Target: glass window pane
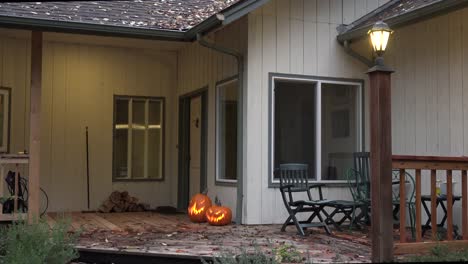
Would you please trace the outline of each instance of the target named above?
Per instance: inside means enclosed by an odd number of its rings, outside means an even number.
[[[133,111],[132,116],[132,121],[134,125],[138,125],[137,128],[142,129],[144,129],[140,126],[144,126],[146,122],[145,121],[145,101],[143,100],[133,100],[132,111]]]
[[[161,129],[150,129],[148,133],[148,177],[151,178],[158,178],[156,179],[162,178],[161,172],[162,170],[162,163],[161,165],[162,157],[162,143],[161,141],[162,137],[162,133]]]
[[[163,105],[162,101],[149,101],[149,112],[148,141],[148,178],[162,178],[161,172],[162,172],[162,133],[163,129],[162,124],[162,117]]]
[[[162,101],[149,101],[149,124],[154,125],[161,125],[162,115]]]
[[[128,125],[128,108],[129,100],[127,99],[117,99],[115,103],[115,112],[116,118],[115,123],[118,124],[124,124]]]
[[[274,168],[279,168],[279,164],[292,163],[297,163],[308,164],[309,168],[308,170],[310,179],[316,179],[315,171],[316,149],[316,135],[315,131],[316,115],[316,84],[312,83],[279,81],[275,83],[274,107]]]
[[[353,160],[352,156],[354,152],[358,151],[358,131],[359,117],[357,113],[357,86],[336,84],[329,84],[323,83],[322,86],[322,145],[322,180],[346,180],[345,170],[353,167]]]
[[[218,86],[218,94],[217,103],[218,107],[217,116],[217,139],[218,171],[218,179],[237,180],[237,99],[238,80],[235,80]]]
[[[127,171],[128,141],[128,129],[118,129],[115,131],[114,146],[114,177],[119,178],[126,178],[128,175]]]
[[[144,148],[145,140],[144,138],[145,134],[145,130],[139,129],[133,129],[132,132],[132,174],[131,172],[132,178],[143,178],[144,176]]]

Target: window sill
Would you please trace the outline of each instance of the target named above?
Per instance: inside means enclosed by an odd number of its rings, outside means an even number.
[[[229,181],[215,180],[215,185],[218,186],[232,187],[236,187],[237,185],[237,179],[235,182]]]
[[[112,181],[113,183],[116,182],[163,182],[164,180],[164,178],[158,179],[145,178],[137,179],[115,179],[115,177]]]

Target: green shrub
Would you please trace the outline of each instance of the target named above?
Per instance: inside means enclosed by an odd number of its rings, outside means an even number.
[[[301,254],[296,248],[294,245],[288,245],[287,244],[280,246],[276,251],[276,258],[279,262],[294,263],[299,263],[303,261]]]
[[[45,263],[52,264],[65,264],[78,257],[78,255],[72,244],[76,241],[78,234],[73,235],[68,233],[69,225],[69,221],[61,220],[52,228],[44,221],[42,220],[37,223],[30,225],[22,221],[9,226],[0,230],[0,237],[2,237],[0,244],[0,263],[17,264],[41,264]]]
[[[255,250],[249,253],[244,247],[240,248],[240,254],[236,254],[232,252],[226,252],[214,257],[212,263],[215,264],[279,264],[279,262],[274,258],[275,252],[270,256],[261,251],[260,247],[255,246]],[[202,259],[202,264],[208,264],[208,262]]]
[[[249,251],[244,247],[240,247],[240,252],[237,254],[231,251],[225,252],[214,257],[212,263],[215,264],[268,264],[291,263],[302,263],[303,259],[300,252],[296,248],[294,245],[289,245],[285,244],[280,246],[277,248],[270,243],[271,252],[265,252],[261,250],[259,246],[254,243],[253,242],[254,250]],[[202,263],[207,264],[209,263],[202,259]]]
[[[439,244],[432,248],[430,253],[426,255],[414,256],[407,257],[402,261],[407,262],[468,262],[468,249],[458,250],[459,251],[450,250],[448,246],[443,244]]]

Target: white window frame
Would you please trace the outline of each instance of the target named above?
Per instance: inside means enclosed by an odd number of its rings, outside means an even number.
[[[215,101],[216,105],[216,117],[215,121],[216,133],[215,146],[216,144],[215,159],[216,168],[215,179],[215,184],[221,184],[234,185],[237,183],[237,179],[234,180],[230,179],[224,179],[220,177],[221,172],[220,171],[220,162],[221,144],[219,143],[220,137],[219,133],[220,133],[219,121],[220,115],[217,113],[220,113],[220,95],[219,91],[220,87],[239,81],[237,76],[230,78],[218,82],[215,87],[216,91]],[[239,107],[239,105],[236,106]],[[237,122],[237,120],[234,121]]]
[[[115,130],[124,129],[128,130],[127,149],[127,177],[117,177],[115,169],[114,158],[113,159],[113,181],[137,181],[141,180],[154,181],[164,181],[164,162],[165,150],[164,146],[165,126],[165,97],[153,97],[131,96],[115,96],[114,101],[114,124],[113,129],[114,133],[113,140],[113,147],[115,143]],[[143,177],[132,177],[132,139],[133,141],[132,132],[134,127],[133,120],[133,101],[145,101],[145,123],[144,127],[138,128],[145,131],[144,134],[144,173]],[[160,164],[159,173],[160,177],[149,177],[148,172],[148,131],[151,129],[161,129],[160,137],[161,153],[159,160]],[[117,113],[115,108],[117,100],[129,100],[128,107],[128,124],[116,124],[116,117]],[[158,102],[161,104],[160,119],[160,125],[149,125],[149,102]]]
[[[11,94],[11,89],[6,87],[0,87],[0,95],[3,95],[5,99],[5,103],[3,106],[4,115],[2,127],[3,131],[3,136],[2,140],[3,144],[0,144],[0,153],[8,153],[9,151],[9,142],[10,136],[9,138],[10,126],[10,109],[11,97],[10,92]]]
[[[274,127],[275,121],[275,86],[277,81],[288,81],[315,84],[316,116],[315,115],[316,125],[315,127],[316,131],[316,148],[315,152],[316,156],[316,160],[315,169],[316,179],[311,179],[310,182],[333,183],[346,183],[346,180],[321,180],[322,174],[322,137],[321,133],[322,119],[322,84],[337,84],[355,86],[357,87],[356,111],[357,115],[357,127],[356,140],[358,148],[358,151],[362,151],[364,146],[363,137],[363,82],[359,81],[342,80],[338,78],[334,79],[335,78],[300,76],[279,76],[271,75],[271,84],[270,91],[271,95],[270,100],[270,122],[269,127],[270,131],[270,152],[269,163],[270,165],[269,182],[274,185],[279,185],[279,179],[274,179],[274,163],[275,151],[274,147],[275,133]]]

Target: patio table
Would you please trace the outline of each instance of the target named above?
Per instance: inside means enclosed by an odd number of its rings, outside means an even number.
[[[426,214],[428,218],[428,219],[424,225],[423,224],[422,236],[424,236],[425,232],[430,229],[432,228],[431,225],[431,213],[426,203],[427,202],[431,203],[431,195],[422,195],[421,197],[421,201]],[[447,196],[445,195],[438,195],[436,199],[436,208],[440,205],[444,213],[444,215],[440,223],[437,224],[437,227],[443,227],[446,221],[447,217],[447,210],[445,205],[444,204],[447,200]],[[461,196],[457,195],[453,195],[452,205],[453,203],[454,205],[455,201],[461,201]],[[454,229],[455,236],[458,236],[458,232]]]

